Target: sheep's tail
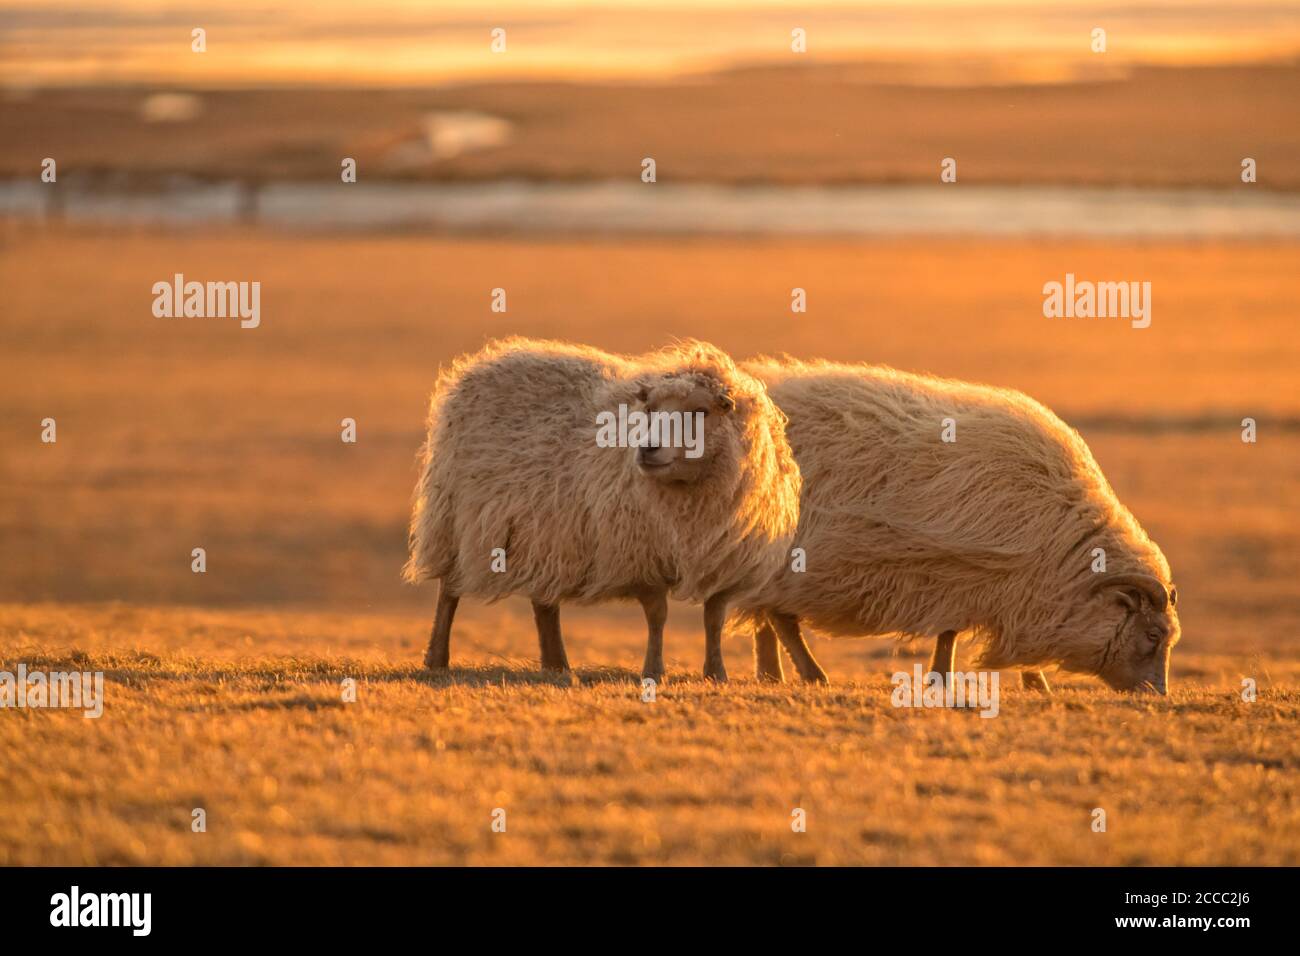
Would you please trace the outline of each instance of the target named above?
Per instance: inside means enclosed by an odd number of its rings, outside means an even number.
[[[439,420],[440,390],[435,390],[426,441],[422,445],[417,457],[420,476],[413,493],[412,511],[408,532],[408,558],[402,570],[402,578],[410,583],[447,577],[454,565],[454,524],[453,509],[448,490],[452,486],[442,475],[446,457],[439,454],[439,435],[441,431]]]
[[[434,505],[432,465],[429,446],[426,441],[419,454],[421,471],[413,496],[412,511],[408,533],[408,558],[402,570],[402,578],[409,583],[416,583],[437,576],[433,573],[436,538],[438,538]]]

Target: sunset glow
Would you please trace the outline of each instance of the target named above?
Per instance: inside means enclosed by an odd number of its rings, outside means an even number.
[[[1300,51],[1300,4],[1281,0],[1253,5],[1249,16],[1207,4],[1166,2],[1135,8],[1125,3],[1016,2],[1005,4],[944,0],[888,4],[830,0],[753,3],[707,0],[699,4],[583,0],[507,3],[488,14],[468,0],[433,5],[396,0],[360,5],[336,1],[268,6],[255,0],[235,0],[196,16],[186,4],[53,0],[38,7],[5,0],[0,5],[0,80],[12,86],[139,82],[210,86],[308,83],[402,85],[509,76],[653,78],[787,58],[791,29],[808,31],[808,63],[849,60],[910,61],[922,82],[962,82],[962,77],[1050,81],[1066,78],[1090,63],[1084,37],[1099,24],[1123,39],[1109,50],[1108,63],[1156,62],[1195,63],[1287,58]],[[208,30],[209,50],[201,59],[189,53],[188,34],[196,26]],[[507,55],[496,55],[489,50],[489,32],[497,26],[508,30]]]

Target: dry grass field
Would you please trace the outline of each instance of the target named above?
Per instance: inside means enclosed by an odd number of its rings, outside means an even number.
[[[698,637],[682,615],[669,639],[681,662],[653,704],[640,701],[634,621],[581,621],[570,633],[580,684],[568,687],[535,671],[526,613],[479,616],[462,629],[451,675],[433,679],[416,666],[421,620],[409,616],[6,605],[0,639],[2,664],[105,670],[111,689],[102,720],[55,712],[8,712],[0,723],[0,764],[6,784],[0,827],[0,861],[5,863],[322,864],[1291,864],[1300,863],[1299,671],[1293,662],[1253,668],[1235,657],[1194,651],[1186,654],[1171,698],[1124,698],[1082,681],[1068,682],[1050,701],[1009,684],[996,719],[958,711],[908,711],[892,708],[887,672],[912,661],[879,656],[851,669],[836,655],[821,655],[837,682],[829,688],[776,687],[741,678],[720,689],[697,678]],[[1243,671],[1260,674],[1262,696],[1248,705],[1232,692]],[[340,681],[358,680],[357,702],[341,702]],[[207,812],[207,833],[190,832],[191,811]],[[1107,810],[1107,832],[1091,831],[1092,810]],[[807,832],[791,832],[795,807],[807,812]],[[506,810],[506,833],[490,829],[496,808]]]
[[[22,230],[0,226],[0,383],[0,665],[105,671],[109,695],[102,720],[40,709],[0,711],[0,863],[465,863],[1300,864],[1300,396],[1293,306],[1300,294],[1294,245],[1231,243],[575,241]],[[1058,675],[1053,698],[1022,693],[1007,673],[999,717],[892,708],[888,678],[928,652],[879,640],[813,640],[831,687],[765,686],[751,679],[745,635],[727,641],[733,681],[723,688],[702,683],[698,608],[674,606],[668,642],[670,681],[652,704],[639,699],[640,613],[612,606],[565,612],[573,685],[540,675],[527,605],[461,606],[450,675],[432,678],[418,667],[433,594],[398,582],[425,397],[439,364],[497,334],[560,336],[625,351],[693,334],[742,355],[766,351],[876,362],[1024,388],[1081,428],[1118,493],[1166,550],[1179,590],[1183,631],[1166,700],[1117,696],[1089,680]],[[1043,319],[1041,286],[1067,273],[1153,282],[1153,326]],[[192,278],[262,281],[262,327],[243,331],[231,320],[153,318],[151,285],[179,271]],[[789,289],[808,288],[809,313],[789,313]],[[491,288],[508,289],[509,313],[489,312]],[[1242,417],[1259,419],[1259,443],[1240,442]],[[339,442],[342,418],[358,420],[358,444]],[[208,572],[190,573],[191,548],[207,548]],[[38,441],[44,417],[57,419],[57,444]],[[1258,680],[1259,700],[1240,700],[1242,678]],[[207,810],[207,833],[190,832],[193,808]],[[792,808],[808,812],[807,833],[791,832]],[[1089,828],[1096,807],[1108,811],[1107,833]],[[357,680],[357,702],[342,701],[343,679]],[[507,811],[506,833],[489,828],[496,807]]]

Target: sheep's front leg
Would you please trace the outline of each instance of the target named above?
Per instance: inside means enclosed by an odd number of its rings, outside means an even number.
[[[1022,687],[1027,690],[1034,690],[1049,695],[1051,694],[1050,686],[1043,672],[1039,671],[1021,671],[1021,677]]]
[[[784,676],[779,651],[777,634],[770,620],[764,617],[757,622],[754,637],[755,671],[756,678],[761,681],[784,683]]]
[[[668,609],[667,604],[667,593],[663,591],[647,591],[637,594],[647,621],[647,649],[641,677],[653,679],[657,684],[663,684],[665,671],[663,656],[663,638]]]
[[[439,596],[430,641],[427,648],[424,661],[426,668],[437,670],[447,669],[449,665],[449,643],[452,624],[459,598],[455,595],[450,594],[445,582],[440,585]]]
[[[797,616],[786,614],[772,614],[771,618],[776,628],[777,634],[803,680],[810,682],[828,684],[829,679],[816,660],[802,635]]]
[[[952,675],[956,668],[956,643],[957,631],[944,631],[937,639],[928,672],[936,672],[942,674],[945,688],[953,681]]]
[[[541,667],[546,670],[569,671],[569,667],[561,633],[558,606],[539,603],[535,599],[532,604],[539,641],[541,657]]]
[[[704,605],[705,649],[704,678],[720,682],[727,682],[722,652],[722,639],[727,607],[727,597],[721,594],[715,594],[707,599]]]

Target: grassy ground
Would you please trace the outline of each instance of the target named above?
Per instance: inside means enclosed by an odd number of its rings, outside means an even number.
[[[578,667],[578,687],[544,677],[525,659],[532,638],[521,615],[505,627],[470,624],[451,675],[433,680],[414,664],[422,621],[401,618],[26,606],[3,608],[0,664],[105,670],[110,681],[105,716],[97,721],[57,712],[6,712],[0,724],[5,811],[0,817],[0,863],[667,864],[1295,864],[1300,861],[1299,694],[1294,663],[1260,670],[1261,698],[1246,704],[1234,693],[1238,661],[1204,653],[1188,659],[1213,679],[1182,683],[1167,701],[1120,697],[1083,681],[1067,681],[1050,700],[1009,686],[993,720],[962,712],[894,709],[886,673],[912,663],[906,655],[822,688],[761,685],[745,677],[721,689],[677,670],[653,703],[642,702],[634,671],[602,664]],[[570,638],[577,657],[589,659],[633,632],[586,621]],[[342,702],[341,681],[358,681],[357,702]],[[207,832],[191,832],[193,809],[206,810]],[[793,809],[806,811],[807,832],[791,831]],[[1106,810],[1106,833],[1091,829],[1096,808]],[[506,810],[504,834],[490,828],[497,808]]]
[[[1300,863],[1300,527],[1295,246],[1259,244],[575,242],[73,232],[0,230],[5,339],[0,371],[0,665],[105,670],[109,703],[101,721],[53,711],[0,710],[0,862],[431,862]],[[439,363],[506,333],[558,336],[625,351],[653,347],[672,335],[699,335],[741,355],[765,351],[887,363],[1024,388],[1079,425],[1119,494],[1167,552],[1179,589],[1184,638],[1173,658],[1173,697],[1158,702],[1116,696],[1083,679],[1064,678],[1052,700],[1023,695],[1009,677],[998,718],[890,707],[888,675],[924,655],[880,640],[815,641],[832,688],[764,687],[750,681],[744,636],[727,642],[733,684],[721,689],[695,681],[703,654],[697,609],[674,608],[668,650],[672,681],[654,704],[641,703],[634,673],[642,651],[638,614],[624,607],[564,613],[579,686],[563,686],[534,674],[535,641],[526,605],[461,606],[450,677],[433,681],[417,670],[432,594],[397,581],[425,397]],[[1041,286],[1064,275],[1153,282],[1152,328],[1043,319]],[[262,281],[263,327],[152,317],[150,286],[179,270],[191,278]],[[809,289],[810,312],[792,316],[788,296],[795,285]],[[510,312],[488,312],[490,289],[508,288]],[[1261,441],[1243,445],[1239,420],[1258,417]],[[342,417],[358,419],[358,444],[338,441]],[[208,549],[208,573],[190,573],[190,550]],[[58,443],[38,441],[44,417],[58,419]],[[1243,676],[1259,681],[1258,702],[1237,697]],[[189,831],[193,808],[208,810],[208,833]],[[790,832],[792,808],[808,811],[807,833]],[[342,678],[360,682],[356,704],[341,701]],[[507,833],[490,832],[493,808],[507,810]],[[1107,833],[1089,829],[1096,807],[1108,811]]]

